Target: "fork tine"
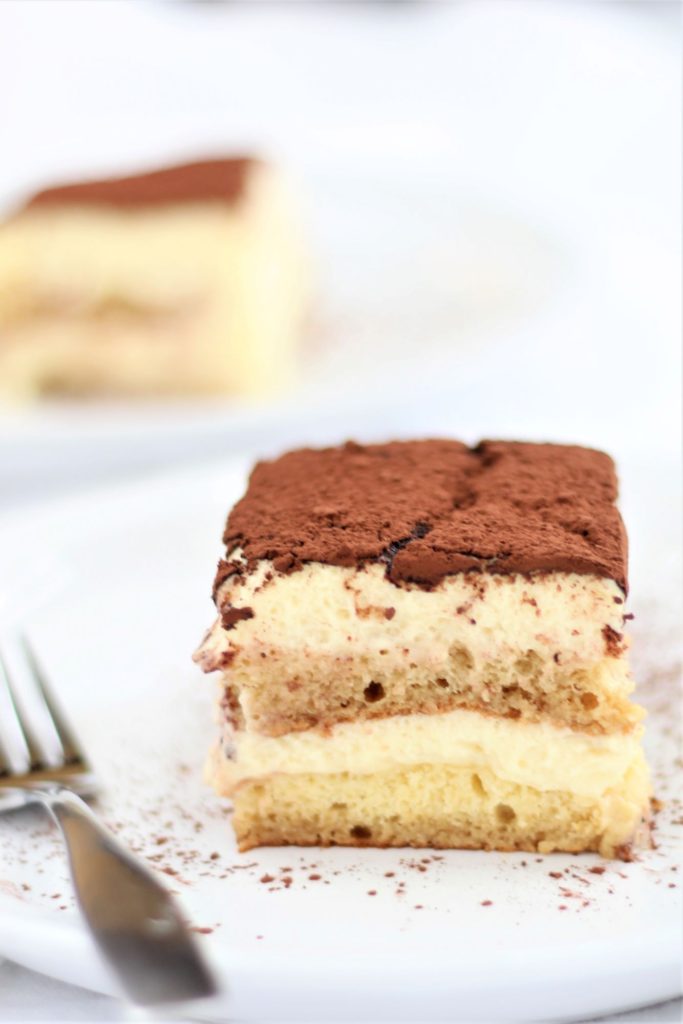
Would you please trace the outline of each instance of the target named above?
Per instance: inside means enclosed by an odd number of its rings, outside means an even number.
[[[0,779],[9,776],[11,772],[11,764],[4,747],[4,745],[0,739]]]
[[[0,724],[7,722],[6,714],[9,697],[5,681],[5,671],[2,662],[0,662]],[[13,772],[13,765],[6,748],[5,743],[0,734],[0,778],[8,776]]]
[[[64,764],[86,766],[87,762],[73,734],[56,702],[48,684],[45,674],[26,636],[21,636],[21,643],[27,663],[31,670],[35,681],[62,747],[64,760]]]
[[[10,681],[9,672],[4,657],[0,653],[0,720],[3,730],[3,736],[0,748],[0,768],[3,774],[11,775],[26,772],[30,767],[32,756],[19,717],[16,703]]]
[[[22,712],[11,678],[5,665],[5,672],[7,679],[7,687],[11,701],[13,705],[17,723],[23,737],[28,757],[28,770],[32,772],[42,770],[45,766],[44,752],[38,742],[27,718]]]
[[[20,634],[3,634],[0,643],[0,650],[6,677],[6,688],[10,691],[14,709],[26,742],[26,752],[30,760],[29,769],[36,771],[36,766],[47,767],[58,767],[64,763],[64,754],[60,740],[26,654]]]

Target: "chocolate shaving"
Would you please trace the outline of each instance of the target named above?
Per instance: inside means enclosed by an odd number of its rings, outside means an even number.
[[[230,630],[234,628],[236,624],[240,621],[252,619],[254,615],[253,609],[249,607],[238,608],[228,605],[222,609],[220,614],[222,626],[226,630]]]

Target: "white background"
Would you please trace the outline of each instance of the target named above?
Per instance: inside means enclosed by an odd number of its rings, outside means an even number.
[[[0,197],[9,204],[30,188],[64,177],[122,169],[178,157],[251,149],[278,157],[301,187],[316,261],[316,313],[298,392],[267,410],[225,406],[204,408],[8,411],[0,416],[0,505],[39,500],[58,490],[241,448],[256,450],[353,434],[354,410],[376,406],[376,433],[436,432],[576,439],[619,451],[665,452],[677,474],[680,439],[680,6],[677,2],[579,3],[559,0],[345,4],[281,2],[220,4],[148,3],[123,0],[5,0],[0,5]],[[40,1019],[49,1003],[49,1019],[104,1019],[117,1013],[109,1004],[60,990],[6,966],[0,969],[0,1019]],[[636,1019],[680,1019],[680,1008],[671,1007]]]

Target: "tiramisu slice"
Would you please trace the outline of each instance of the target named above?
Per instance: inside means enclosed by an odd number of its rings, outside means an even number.
[[[614,503],[618,491],[613,462],[602,452],[564,445],[484,442],[472,449],[454,441],[433,440],[295,451],[255,467],[246,494],[230,513],[225,533],[226,557],[219,565],[213,592],[220,616],[194,656],[205,671],[220,670],[221,738],[209,760],[209,778],[219,793],[232,796],[239,848],[283,844],[458,847],[538,851],[598,851],[607,857],[624,855],[647,829],[650,789],[641,743],[641,709],[634,704],[624,636],[627,548],[623,524]]]
[[[227,158],[181,165],[129,177],[67,185],[40,192],[0,227],[0,395],[18,397],[44,393],[135,395],[214,393],[260,393],[284,386],[291,377],[305,305],[306,275],[299,220],[285,185],[273,167],[251,158]]]

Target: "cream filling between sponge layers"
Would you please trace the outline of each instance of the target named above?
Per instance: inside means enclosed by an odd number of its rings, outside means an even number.
[[[544,723],[530,723],[483,715],[470,710],[459,709],[437,715],[408,715],[338,724],[325,733],[311,730],[274,737],[243,731],[232,732],[227,741],[232,756],[211,765],[212,780],[224,791],[230,792],[242,782],[281,773],[292,774],[341,773],[368,774],[424,764],[439,764],[490,770],[500,779],[541,790],[564,790],[585,798],[597,798],[622,781],[632,764],[643,757],[640,745],[641,728],[630,733],[596,736]]]

